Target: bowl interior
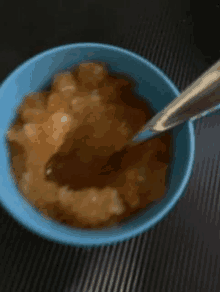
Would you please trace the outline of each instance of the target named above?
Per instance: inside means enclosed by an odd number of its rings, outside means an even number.
[[[16,114],[15,110],[24,96],[31,92],[40,90],[49,84],[53,75],[59,71],[71,68],[73,65],[86,60],[96,60],[108,63],[111,72],[126,74],[133,78],[137,85],[135,89],[138,95],[147,101],[155,112],[160,110],[178,95],[178,91],[175,87],[164,74],[149,62],[133,53],[112,46],[93,44],[80,44],[74,45],[63,46],[46,52],[35,57],[22,65],[7,78],[0,89],[0,98],[1,102],[0,115],[0,159],[1,163],[0,170],[0,200],[3,205],[15,219],[30,230],[49,239],[62,243],[88,246],[92,245],[107,244],[127,239],[140,233],[152,227],[170,211],[183,193],[189,179],[193,165],[195,147],[194,146],[195,141],[193,125],[190,121],[177,127],[172,131],[173,135],[173,156],[169,179],[169,188],[164,198],[160,203],[156,204],[150,209],[126,223],[120,226],[101,230],[87,230],[75,229],[67,227],[46,219],[39,214],[19,193],[10,174],[9,163],[9,156],[5,138],[6,132]]]

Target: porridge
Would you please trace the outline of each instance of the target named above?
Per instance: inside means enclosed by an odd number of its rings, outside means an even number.
[[[53,79],[50,90],[31,94],[25,98],[18,110],[17,119],[8,132],[7,137],[10,146],[12,169],[19,189],[27,199],[45,215],[51,218],[75,227],[90,228],[98,228],[112,225],[144,208],[150,203],[162,197],[165,192],[167,171],[170,155],[171,136],[167,133],[162,136],[121,151],[126,143],[151,117],[148,107],[145,102],[138,99],[133,92],[133,84],[127,77],[110,75],[103,63],[81,63],[74,71],[64,72],[56,75]],[[110,156],[117,151],[119,152],[118,168],[107,173],[102,173],[101,169],[107,162]]]

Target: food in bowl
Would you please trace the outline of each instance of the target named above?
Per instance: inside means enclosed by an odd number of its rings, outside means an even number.
[[[110,74],[105,64],[94,62],[86,62],[78,65],[73,71],[63,72],[55,75],[50,90],[30,94],[26,97],[18,109],[18,115],[7,135],[10,148],[12,169],[19,189],[27,199],[45,215],[50,218],[74,227],[87,228],[99,228],[113,225],[146,207],[150,203],[161,198],[164,194],[166,189],[166,176],[170,158],[171,136],[167,133],[162,136],[133,147],[122,149],[126,143],[151,117],[150,111],[145,102],[138,99],[134,92],[134,85],[128,77]],[[108,173],[102,173],[101,170],[112,154],[119,151],[119,168]]]

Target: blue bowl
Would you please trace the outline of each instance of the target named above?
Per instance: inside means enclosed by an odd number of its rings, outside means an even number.
[[[16,109],[24,96],[31,92],[40,90],[49,84],[53,75],[59,71],[67,69],[80,62],[87,60],[93,60],[104,61],[110,65],[110,71],[120,73],[126,74],[133,78],[137,83],[136,92],[150,103],[153,110],[157,112],[162,109],[176,97],[179,93],[177,89],[164,73],[148,61],[141,57],[124,49],[108,45],[89,43],[80,43],[67,45],[49,50],[34,57],[27,61],[10,74],[6,80],[2,83],[0,90],[0,100],[1,104],[0,113],[0,159],[1,163],[0,172],[0,202],[11,215],[21,224],[33,232],[47,239],[61,243],[88,247],[115,243],[132,238],[150,229],[168,214],[184,193],[192,172],[195,153],[195,136],[193,124],[190,121],[177,127],[172,131],[173,137],[173,145],[174,153],[170,170],[168,190],[163,199],[152,207],[117,227],[113,227],[100,230],[86,230],[64,226],[51,220],[47,220],[20,195],[10,174],[9,159],[9,155],[5,137],[6,132],[10,125],[16,114]]]

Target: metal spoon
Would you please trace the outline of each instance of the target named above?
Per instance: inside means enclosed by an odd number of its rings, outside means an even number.
[[[137,145],[158,135],[188,120],[195,120],[212,112],[220,109],[220,88],[218,88],[220,85],[220,61],[215,64],[185,90],[176,98],[161,111],[155,115],[152,119],[148,121],[146,125],[127,142],[122,149]],[[101,174],[106,174],[116,168],[113,167],[120,155],[120,151],[113,154],[109,159],[106,165],[102,169]]]
[[[195,120],[201,117],[206,115],[211,112],[215,111],[220,108],[220,89],[217,88],[220,86],[220,61],[219,61],[214,65],[202,75],[185,90],[176,98],[161,111],[158,113],[150,120],[147,123],[132,139],[128,141],[127,145],[140,143],[151,138],[156,135],[173,128],[178,125],[188,120]],[[144,133],[143,137],[141,140],[140,135],[140,134]]]

